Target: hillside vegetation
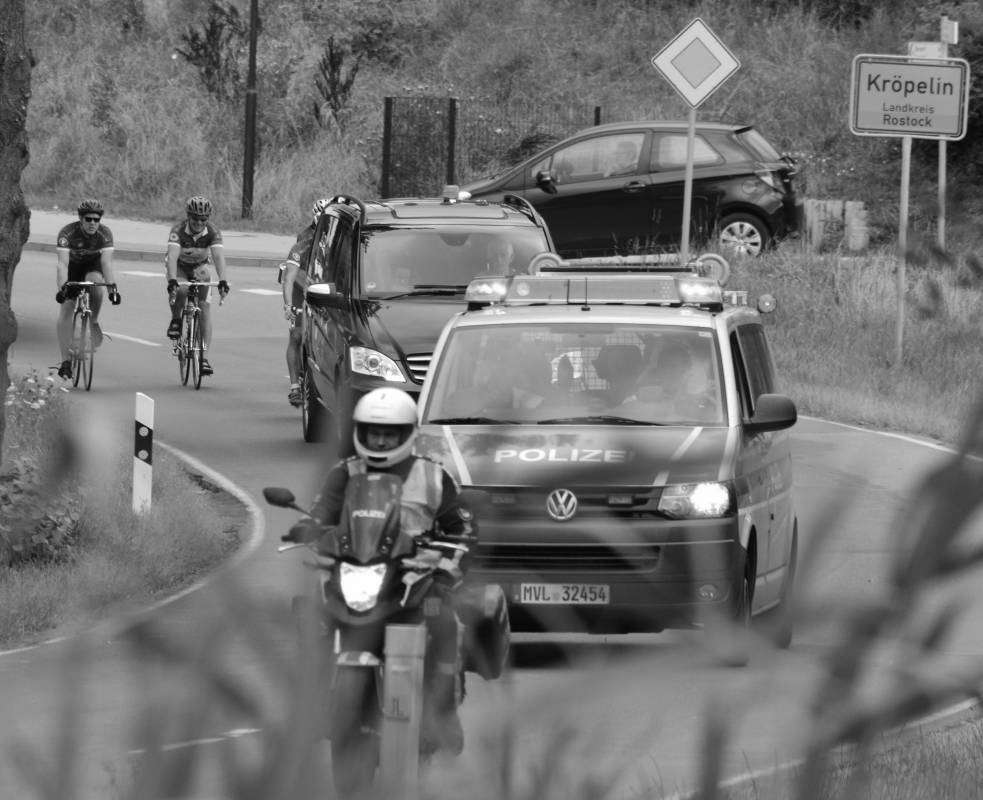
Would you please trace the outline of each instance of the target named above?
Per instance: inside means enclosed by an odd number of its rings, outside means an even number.
[[[254,226],[291,233],[313,198],[334,191],[378,195],[383,99],[387,96],[439,96],[506,112],[518,103],[602,107],[604,120],[684,117],[688,108],[653,68],[649,59],[697,15],[704,19],[741,61],[741,69],[699,108],[699,119],[750,122],[801,162],[799,186],[804,195],[868,201],[875,240],[890,241],[897,223],[900,140],[854,136],[847,125],[851,60],[857,53],[904,53],[907,41],[937,39],[941,14],[959,20],[961,40],[950,52],[983,67],[983,12],[977,3],[901,0],[741,0],[690,2],[639,0],[500,0],[494,4],[461,0],[261,0],[257,50],[258,156],[255,169]],[[67,5],[57,0],[36,0],[28,5],[29,34],[36,62],[29,116],[31,163],[25,175],[25,192],[34,205],[71,207],[79,196],[98,195],[114,214],[165,220],[181,212],[182,199],[196,192],[213,197],[225,226],[237,219],[241,210],[249,0],[84,0]],[[983,162],[979,115],[974,103],[968,139],[950,145],[952,229],[976,244],[968,220],[980,210],[975,184]],[[911,213],[916,230],[933,230],[936,144],[918,141],[915,151]]]

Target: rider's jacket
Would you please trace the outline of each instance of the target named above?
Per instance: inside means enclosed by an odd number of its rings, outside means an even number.
[[[209,220],[197,235],[192,233],[186,219],[174,225],[170,230],[168,241],[168,249],[175,247],[179,248],[177,264],[179,268],[188,271],[210,262],[210,248],[224,246],[221,232]]]
[[[108,227],[100,223],[92,235],[86,235],[81,221],[76,221],[65,226],[59,231],[56,241],[56,251],[61,252],[67,251],[69,255],[69,270],[101,271],[101,256],[104,251],[110,251],[115,247],[112,234]]]
[[[312,517],[328,525],[338,524],[344,501],[345,490],[349,477],[374,471],[386,471],[402,479],[401,510],[401,528],[414,536],[437,529],[441,532],[457,536],[473,534],[471,513],[461,507],[458,497],[459,489],[453,478],[437,463],[425,457],[413,456],[387,470],[375,470],[359,456],[353,456],[338,463],[329,471],[322,489],[315,499],[312,510]]]

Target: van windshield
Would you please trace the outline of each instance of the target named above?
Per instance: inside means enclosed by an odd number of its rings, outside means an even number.
[[[643,325],[553,324],[539,323],[458,328],[451,333],[437,364],[433,365],[430,392],[423,421],[432,424],[557,424],[724,425],[726,417],[719,355],[713,331],[704,328]]]

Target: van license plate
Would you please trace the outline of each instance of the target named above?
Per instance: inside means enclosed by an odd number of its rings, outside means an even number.
[[[602,584],[549,583],[520,583],[519,602],[523,604],[578,605],[602,605],[609,604],[610,598],[609,586]]]

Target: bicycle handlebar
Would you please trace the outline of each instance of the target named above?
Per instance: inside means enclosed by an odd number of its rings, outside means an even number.
[[[190,288],[195,287],[218,287],[219,281],[176,280],[177,286]],[[220,294],[219,303],[220,307],[224,302],[225,296]],[[174,305],[173,296],[169,304]]]
[[[63,287],[79,287],[102,286],[112,286],[113,284],[103,282],[83,281],[66,281],[63,285]]]

